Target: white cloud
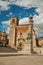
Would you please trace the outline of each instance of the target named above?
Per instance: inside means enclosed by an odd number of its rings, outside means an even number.
[[[9,4],[13,4],[25,7],[29,8],[30,7],[34,6],[35,7],[39,7],[43,8],[43,0],[11,0],[7,1],[9,0],[4,1],[0,0],[0,5],[3,6],[1,7],[5,9],[9,7],[8,6]],[[33,4],[33,2],[34,2],[34,3]]]
[[[10,20],[6,21],[3,21],[2,24],[6,30],[5,30],[7,34],[9,34],[10,26]]]
[[[12,15],[14,13],[10,12],[9,15]]]
[[[11,3],[9,2],[0,0],[0,7],[1,5],[0,10],[8,10],[9,8],[9,6],[7,6]]]
[[[9,25],[10,25],[10,20],[6,21],[3,21],[2,24]]]
[[[37,34],[41,34],[42,33],[43,35],[43,14],[40,13],[39,16],[34,16],[34,29],[35,29]]]
[[[43,0],[9,0],[10,2],[10,3],[14,4],[25,7],[29,7],[28,8],[33,6],[38,7],[42,7],[43,9]],[[33,2],[34,2],[34,3],[33,4]]]
[[[8,28],[5,30],[8,36],[9,39],[9,37],[10,27],[6,27]]]
[[[6,31],[7,34],[9,34],[10,28],[9,26]]]
[[[6,16],[8,17],[11,16],[9,17],[13,16],[13,12],[11,12],[7,15]]]
[[[29,18],[27,17],[28,18],[24,18],[19,20],[19,24],[28,24],[29,22]]]

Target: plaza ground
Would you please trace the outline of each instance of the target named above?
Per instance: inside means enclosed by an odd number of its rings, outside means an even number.
[[[12,56],[4,57],[0,57],[0,65],[43,65],[43,56],[35,56],[31,55],[33,56]]]

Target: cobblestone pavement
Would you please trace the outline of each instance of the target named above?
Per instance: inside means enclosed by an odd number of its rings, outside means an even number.
[[[9,57],[0,57],[0,65],[43,65],[43,56],[11,56]]]

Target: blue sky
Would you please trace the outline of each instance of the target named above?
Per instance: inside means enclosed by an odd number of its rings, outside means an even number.
[[[31,7],[27,9],[25,7],[21,7],[16,5],[9,5],[10,8],[7,10],[1,11],[0,16],[0,22],[4,21],[9,20],[11,16],[17,16],[20,20],[20,18],[29,17],[30,15],[34,16],[35,15],[39,15],[37,11],[35,9],[38,7]],[[10,14],[11,13],[13,14]]]
[[[43,1],[41,0],[37,1],[39,0],[30,0],[31,1],[27,0],[0,0],[0,31],[6,31],[7,34],[9,34],[9,25],[10,17],[13,16],[17,16],[20,20],[24,21],[22,20],[29,18],[29,17],[31,14],[34,18],[35,23],[34,21],[34,27],[37,35],[42,33],[43,36],[43,28],[42,30],[43,24],[42,26],[43,20],[43,16],[42,12],[43,14],[43,9],[42,8],[43,4],[41,4]],[[34,3],[32,2],[34,1]],[[39,28],[38,26],[39,24]],[[40,23],[40,21],[41,21],[41,22]],[[24,22],[23,21],[23,23],[24,23]],[[39,31],[38,32],[38,30],[39,30]]]

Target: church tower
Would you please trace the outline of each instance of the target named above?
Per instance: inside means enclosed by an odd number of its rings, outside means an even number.
[[[16,17],[11,17],[10,24],[10,31],[9,42],[9,46],[13,48],[14,48],[14,47],[16,43],[16,27],[18,24],[18,18]]]

